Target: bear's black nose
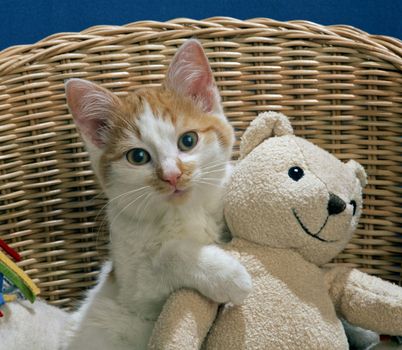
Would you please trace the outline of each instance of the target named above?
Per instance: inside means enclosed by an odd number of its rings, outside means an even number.
[[[344,211],[346,207],[346,203],[339,197],[336,195],[332,193],[330,193],[330,198],[328,204],[327,210],[329,215],[335,215],[340,213]]]

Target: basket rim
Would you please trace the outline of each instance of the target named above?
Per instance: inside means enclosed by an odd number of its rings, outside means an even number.
[[[71,45],[71,40],[75,39],[77,45],[91,41],[104,41],[106,37],[113,36],[114,42],[118,42],[115,36],[131,33],[155,34],[157,28],[161,32],[169,30],[179,30],[197,28],[199,33],[215,31],[239,32],[268,30],[279,35],[286,31],[294,35],[309,33],[309,40],[327,40],[331,44],[347,43],[357,50],[369,49],[376,56],[402,71],[402,41],[394,37],[381,35],[373,35],[349,25],[323,25],[305,20],[280,21],[268,18],[260,17],[242,20],[231,17],[217,16],[199,20],[183,17],[175,18],[164,22],[160,21],[146,20],[137,21],[121,25],[97,25],[89,27],[79,32],[61,32],[50,35],[32,44],[17,45],[11,46],[0,51],[0,74],[3,74],[53,52],[57,49],[58,53],[63,52],[63,47],[67,46],[66,41]]]

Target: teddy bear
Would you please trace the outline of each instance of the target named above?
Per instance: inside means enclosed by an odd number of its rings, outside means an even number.
[[[150,349],[166,350],[217,349],[227,350],[306,349],[348,349],[348,343],[340,317],[352,324],[384,334],[395,335],[402,334],[402,288],[373,276],[345,266],[325,267],[348,243],[358,223],[362,208],[362,189],[366,184],[366,174],[362,166],[354,160],[343,163],[334,156],[310,142],[294,135],[290,122],[282,113],[268,112],[259,115],[250,125],[243,135],[240,146],[240,160],[235,168],[224,198],[224,212],[226,221],[233,238],[224,248],[234,256],[246,267],[253,280],[253,289],[242,305],[218,305],[192,290],[179,290],[170,296],[157,322],[149,344]]]

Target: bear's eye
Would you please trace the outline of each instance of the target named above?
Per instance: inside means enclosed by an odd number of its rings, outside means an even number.
[[[355,200],[351,200],[353,201],[350,201],[350,203],[353,207],[353,215],[355,215],[356,211],[357,205]]]
[[[304,175],[304,170],[297,166],[293,167],[291,167],[288,172],[289,177],[295,181],[299,181]]]

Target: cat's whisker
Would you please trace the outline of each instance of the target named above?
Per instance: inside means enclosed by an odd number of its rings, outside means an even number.
[[[132,216],[136,219],[138,219],[138,215],[140,214],[141,210],[142,206],[143,208],[144,203],[149,197],[152,193],[153,192],[149,192],[146,197],[142,199],[140,203],[138,203],[138,205],[135,211],[135,216]]]
[[[95,219],[95,221],[96,221],[98,217],[104,209],[106,206],[110,205],[111,202],[120,198],[124,196],[130,195],[137,192],[141,190],[147,189],[148,188],[152,186],[143,186],[143,187],[124,193],[115,197],[103,206],[99,213],[97,215]],[[98,241],[99,235],[104,226],[107,222],[107,216],[105,216],[102,220],[101,225],[100,225],[96,234],[96,246]],[[134,201],[135,201],[139,198],[137,196]],[[113,223],[110,223],[110,227],[112,224]],[[116,216],[120,215],[121,211],[120,213]],[[124,210],[127,206],[126,207],[122,209]],[[111,242],[111,238],[110,236],[110,240]],[[143,195],[139,196],[140,197]],[[130,202],[129,205],[131,204]]]
[[[223,185],[219,185],[215,183],[211,183],[206,181],[196,180],[193,182],[196,184],[204,184],[217,187],[218,188],[224,188],[224,186]]]
[[[137,188],[128,192],[123,193],[109,200],[107,204],[103,206],[101,210],[108,205],[114,201],[124,196],[130,195],[144,189],[151,187],[152,186],[142,186],[144,187]]]
[[[136,199],[132,201],[123,208],[123,209],[119,211],[119,213],[115,215],[115,216],[112,220],[110,224],[110,225],[112,228],[113,224],[120,215],[129,207],[138,201],[139,199],[148,194],[149,193],[144,193],[136,197]]]
[[[223,166],[222,167],[224,168],[227,164],[228,166],[229,162],[220,162],[212,165],[208,165],[207,163],[207,166],[199,168],[202,170],[207,170],[219,167]]]
[[[140,201],[137,206],[137,210],[136,208],[135,213],[130,220],[128,227],[132,225],[134,221],[139,221],[138,219],[138,215],[141,211],[141,207],[143,207],[145,202],[146,202],[148,198],[152,195],[152,192],[149,192],[147,196]]]
[[[203,175],[214,173],[221,172],[225,170],[225,168],[220,168],[222,169],[218,169],[210,171],[202,172],[202,176]]]
[[[232,163],[237,161],[235,160],[215,160],[217,161],[212,161],[207,163],[206,165],[209,166],[207,165],[211,165],[219,163],[223,164],[224,163]]]
[[[205,182],[201,182],[197,184],[201,185],[205,185],[214,187],[218,188],[222,188],[223,187],[215,184]]]
[[[225,164],[229,162],[225,160],[215,160],[217,161],[208,162],[206,165],[205,163],[205,167],[214,166],[212,165],[221,164]]]
[[[102,211],[113,202],[118,199],[122,197],[130,195],[137,192],[141,190],[147,189],[148,188],[152,186],[142,186],[144,187],[134,189],[134,190],[121,194],[109,200],[108,201],[99,211],[94,221],[96,222],[99,216],[100,214],[101,216]],[[105,219],[105,217],[102,221],[102,224]]]
[[[102,195],[105,195],[105,193],[106,192],[102,191],[96,195],[89,200],[93,201],[98,198]]]
[[[103,218],[101,223],[96,233],[95,238],[95,244],[97,250],[98,245],[98,241],[99,235],[105,220],[105,218]],[[99,216],[102,212],[108,205],[109,203],[106,197],[106,201],[107,201],[98,212],[94,220],[95,224],[97,221]],[[103,191],[100,192],[89,201],[93,202],[102,195],[106,193]]]
[[[151,187],[151,186],[147,185],[149,186],[145,186],[138,188],[135,189],[130,191],[117,196],[111,199],[110,202],[111,202],[121,197],[122,196],[132,194],[140,191]]]
[[[138,212],[141,213],[142,211],[141,219],[140,217],[139,222],[142,222],[144,219],[146,214],[146,210],[150,202],[150,200],[152,196],[152,192],[150,192],[148,196],[146,196],[143,202],[143,204],[141,210]]]
[[[222,178],[212,177],[200,177],[199,179],[203,181],[206,180],[211,180],[221,182],[222,180]]]
[[[107,218],[105,215],[104,218],[103,218],[99,227],[96,234],[96,239],[95,243],[96,247],[98,247],[98,243],[100,234],[104,226],[107,222]],[[109,232],[109,239],[111,242],[111,236]]]

